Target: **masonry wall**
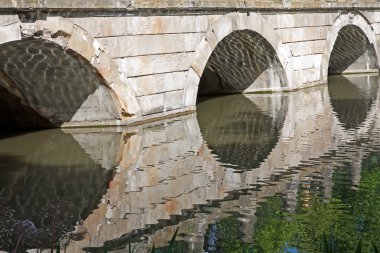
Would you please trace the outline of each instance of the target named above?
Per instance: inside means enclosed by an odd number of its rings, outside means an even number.
[[[148,1],[120,2],[110,0],[84,5],[84,1],[68,2],[64,6],[59,2],[50,0],[48,1],[16,1],[11,5],[0,2],[0,9],[6,10],[10,13],[15,12],[14,8],[18,8],[19,16],[24,16],[32,10],[36,21],[34,28],[37,31],[44,28],[39,26],[39,19],[45,20],[44,25],[54,24],[54,18],[59,17],[69,20],[95,38],[110,55],[117,64],[117,71],[114,70],[132,91],[141,112],[136,117],[143,119],[165,116],[194,109],[195,99],[188,99],[189,95],[195,97],[198,89],[197,82],[190,93],[186,90],[187,81],[194,78],[194,71],[201,77],[204,66],[199,65],[198,58],[208,59],[209,55],[202,55],[205,51],[198,51],[205,44],[205,35],[212,33],[214,25],[218,23],[219,34],[228,29],[234,23],[223,23],[223,16],[234,11],[240,15],[257,15],[261,17],[256,23],[264,23],[274,31],[267,40],[277,37],[281,47],[274,48],[286,70],[287,85],[273,84],[256,86],[252,85],[245,91],[270,91],[272,86],[273,91],[293,90],[326,83],[327,77],[324,72],[330,56],[326,49],[329,45],[338,18],[342,15],[357,15],[370,22],[371,33],[376,34],[369,43],[377,42],[380,37],[380,14],[378,10],[380,6],[376,1],[363,1],[359,3],[348,1],[323,2],[317,1],[246,1],[245,5],[239,1],[197,1],[191,4],[178,1],[169,6],[165,3]],[[20,39],[18,15],[9,15],[1,15],[0,26],[0,34],[5,33],[0,42]],[[360,58],[358,62],[352,65],[351,72],[361,71],[360,67],[371,61],[371,67],[365,70],[376,70],[377,66],[376,56],[378,49],[375,44],[375,51]],[[265,78],[273,82],[277,78]],[[37,11],[36,7],[47,9]],[[206,43],[216,44],[221,41],[211,42]]]
[[[224,13],[211,15],[152,16],[146,17],[75,17],[69,18],[75,23],[93,34],[101,43],[116,61],[123,76],[131,86],[136,96],[143,115],[172,112],[177,112],[186,109],[183,100],[185,84],[189,69],[195,60],[196,52],[202,39],[212,24],[222,17]],[[281,40],[284,47],[289,53],[292,72],[290,85],[282,90],[303,88],[325,82],[321,73],[323,55],[329,34],[336,19],[342,11],[327,11],[329,12],[315,13],[303,12],[295,13],[267,12],[262,14],[263,18],[270,24]],[[379,33],[378,23],[380,15],[374,12],[364,12],[374,24],[375,32]]]

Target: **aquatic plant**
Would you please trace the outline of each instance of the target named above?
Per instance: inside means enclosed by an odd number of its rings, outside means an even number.
[[[70,212],[71,206],[68,201],[60,200],[48,200],[43,209],[43,213],[41,214],[42,220],[42,226],[38,229],[33,221],[27,219],[25,220],[17,220],[13,210],[5,205],[5,201],[0,201],[0,240],[1,250],[5,250],[11,252],[23,252],[30,248],[49,249],[56,249],[58,253],[60,250],[59,240],[62,238],[67,236],[68,232],[72,229],[64,224],[64,219]]]

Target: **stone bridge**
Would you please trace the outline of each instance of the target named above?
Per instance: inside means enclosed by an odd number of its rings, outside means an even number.
[[[6,127],[56,127],[88,125],[127,125],[195,110],[198,94],[216,94],[273,91],[289,91],[326,83],[329,74],[346,73],[378,72],[379,61],[380,15],[380,4],[375,1],[271,1],[259,0],[237,1],[149,1],[113,0],[95,1],[73,0],[69,1],[51,0],[0,0],[0,94],[2,105],[0,110],[1,126]]]

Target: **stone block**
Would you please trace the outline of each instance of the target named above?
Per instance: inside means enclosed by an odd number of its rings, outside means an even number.
[[[208,43],[205,39],[202,39],[196,52],[195,53],[195,57],[194,61],[191,66],[199,76],[202,76],[204,70],[208,60],[212,52],[212,50]]]
[[[142,115],[148,115],[163,112],[164,110],[164,93],[159,93],[161,94],[158,94],[143,96],[137,98],[138,102],[140,106]]]
[[[132,88],[135,94],[139,97],[153,94],[182,89],[184,88],[186,79],[186,71],[176,72],[160,74],[144,76],[133,78],[129,78],[128,81]]]
[[[21,34],[20,25],[19,23],[15,23],[10,25],[4,26],[0,26],[0,44],[5,43],[11,41],[20,40],[21,38]]]
[[[218,22],[215,23],[210,27],[215,35],[217,41],[221,41],[223,38],[231,33],[237,28],[236,17],[236,13],[230,13],[226,15],[225,15],[218,19]]]
[[[7,26],[12,24],[19,23],[20,21],[18,15],[0,15],[0,26]]]
[[[197,105],[196,104],[196,100],[198,91],[198,87],[200,80],[200,78],[198,74],[191,68],[188,73],[186,79],[186,83],[184,93],[184,103],[185,107],[189,107]]]
[[[292,59],[292,66],[295,71],[300,70],[314,68],[320,67],[321,66],[322,54],[318,54],[316,55],[310,55],[294,57]]]
[[[49,16],[46,21],[43,22],[43,28],[44,30],[49,32],[53,37],[56,36],[69,36],[73,33],[74,25],[71,21],[64,19],[61,17],[51,17]]]
[[[263,15],[273,27],[275,29],[293,28],[300,27],[306,27],[327,26],[332,25],[335,19],[338,14],[336,13],[312,13],[308,12],[306,13],[302,13],[296,14],[298,13],[286,14],[275,14]]]
[[[326,42],[325,40],[314,40],[312,41],[305,41],[293,43],[289,43],[290,50],[293,57],[309,55],[318,54],[322,54],[324,51],[324,49]]]
[[[374,23],[370,26],[372,26],[374,30],[376,35],[380,34],[380,23]]]
[[[165,110],[168,111],[174,110],[176,109],[183,108],[183,97],[184,91],[182,90],[175,90],[177,91],[166,92],[165,95]]]
[[[100,43],[103,45],[113,58],[117,58],[146,55],[157,54],[177,53],[184,52],[191,52],[196,50],[203,36],[203,33],[186,33],[184,34],[174,34],[152,35],[123,36],[119,37],[115,37],[99,38]]]
[[[316,82],[321,80],[320,75],[321,73],[320,68],[314,68],[310,69],[307,69],[295,71],[293,75],[298,85],[301,85],[309,83]]]
[[[171,72],[184,71],[189,69],[191,64],[194,59],[194,53],[190,52],[191,53],[176,53],[172,54],[152,55],[132,57],[120,58],[116,59],[116,61],[126,77],[135,77],[145,75],[165,73]]]
[[[317,40],[322,40],[326,39],[329,28],[325,26],[320,26],[322,27],[311,27],[295,28],[291,28],[276,30],[279,35],[283,43],[287,43],[304,41]]]
[[[78,17],[70,18],[73,22],[92,34],[96,37],[111,37],[127,35],[144,35],[165,34],[188,33],[200,33],[205,32],[212,23],[222,15],[201,15],[195,16],[144,16],[138,17],[134,16],[120,17]]]
[[[78,27],[74,27],[69,41],[67,46],[68,48],[73,50],[80,54],[80,55],[89,61],[91,61],[91,59],[95,54],[95,49],[93,46],[93,41],[92,37],[88,35],[85,31]]]

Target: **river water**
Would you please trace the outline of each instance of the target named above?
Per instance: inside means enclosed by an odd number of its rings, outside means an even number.
[[[0,134],[0,143],[0,250],[11,250],[22,236],[22,247],[33,248],[37,240],[40,247],[49,247],[53,231],[71,231],[69,239],[62,240],[68,252],[104,252],[105,244],[108,252],[128,252],[128,246],[136,247],[136,252],[147,252],[153,244],[162,251],[178,227],[177,246],[181,248],[180,252],[239,252],[252,246],[260,252],[321,252],[324,235],[329,243],[353,251],[361,238],[364,248],[369,249],[371,240],[380,246],[380,114],[379,77],[366,75],[330,76],[329,84],[289,93],[232,95],[219,97],[199,97],[196,113],[180,117],[129,128],[107,128],[51,130]]]

